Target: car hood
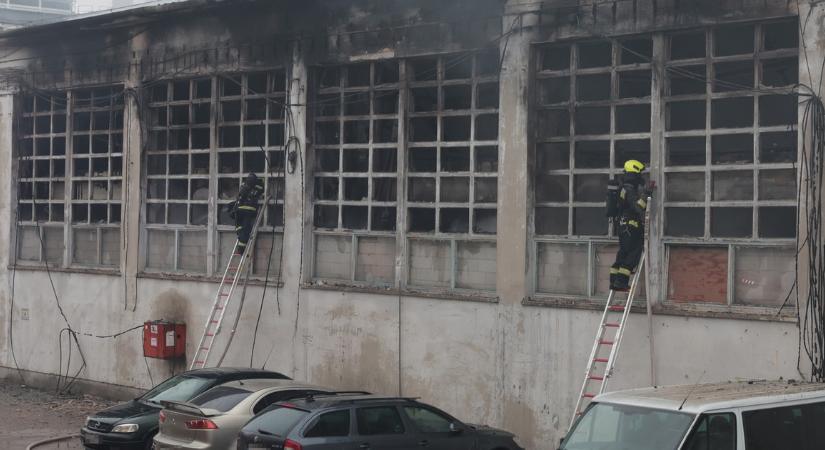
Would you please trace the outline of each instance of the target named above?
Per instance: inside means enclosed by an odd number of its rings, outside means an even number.
[[[489,436],[510,437],[514,437],[514,434],[504,430],[494,428],[487,425],[471,424],[466,424],[474,430],[477,434],[482,435]]]
[[[92,415],[93,419],[112,424],[124,419],[143,418],[156,417],[162,408],[159,404],[156,406],[138,401],[132,399],[132,401],[116,405]]]

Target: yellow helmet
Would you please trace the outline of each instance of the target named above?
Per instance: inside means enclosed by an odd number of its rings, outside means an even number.
[[[635,160],[629,160],[625,162],[624,167],[625,172],[630,173],[641,173],[645,170],[645,166],[642,162]]]

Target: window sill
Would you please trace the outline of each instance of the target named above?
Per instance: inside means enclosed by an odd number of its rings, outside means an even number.
[[[694,304],[668,302],[663,304],[654,304],[653,309],[653,314],[683,317],[709,318],[790,323],[795,323],[797,319],[795,306],[786,306],[780,314],[778,314],[779,308],[753,307],[749,306]],[[606,299],[591,299],[557,296],[536,295],[525,298],[522,302],[524,306],[547,307],[576,309],[598,311],[603,311]],[[631,309],[631,313],[646,314],[646,307],[644,302],[636,301]]]
[[[36,263],[31,265],[18,263],[19,264],[6,266],[8,271],[37,271],[59,273],[69,273],[94,275],[121,276],[122,274],[120,270],[115,268],[104,268],[82,267],[70,267],[66,268],[62,267],[55,267],[49,266],[48,269],[41,263]]]
[[[142,272],[137,274],[137,278],[142,279],[167,280],[176,281],[185,281],[220,284],[222,277],[218,277],[203,275],[186,274],[180,273],[155,272]],[[269,283],[265,283],[263,279],[250,278],[247,284],[249,286],[264,286],[265,284],[271,287],[283,288],[283,281],[276,282],[270,279]],[[239,285],[243,284],[239,280]]]
[[[350,283],[343,281],[314,280],[310,282],[305,282],[300,286],[304,289],[311,289],[383,295],[388,295],[408,297],[417,297],[431,299],[451,300],[484,303],[497,303],[500,299],[493,293],[489,293],[472,291],[450,290],[446,289],[440,290],[425,290],[408,287],[400,290],[394,287],[385,287],[362,285]]]

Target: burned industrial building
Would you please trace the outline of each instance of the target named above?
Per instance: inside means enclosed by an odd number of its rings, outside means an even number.
[[[813,146],[807,146],[805,85],[819,96],[825,12],[822,2],[631,0],[586,1],[470,0],[345,0],[335,1],[192,0],[61,21],[0,33],[0,171],[0,217],[7,239],[0,239],[0,320],[0,375],[47,381],[76,377],[76,385],[143,388],[185,365],[144,359],[138,334],[98,339],[157,318],[186,324],[190,358],[235,245],[235,224],[226,209],[250,171],[264,181],[267,200],[254,244],[245,301],[233,303],[227,316],[240,315],[224,365],[266,367],[308,382],[422,398],[472,420],[501,426],[519,435],[527,448],[553,449],[566,431],[597,322],[609,289],[608,275],[616,250],[617,232],[605,216],[604,188],[630,158],[645,163],[656,186],[650,208],[649,249],[638,306],[650,301],[653,317],[650,329],[641,313],[631,315],[612,388],[751,378],[798,378],[799,320],[812,283],[807,252],[823,245],[809,214],[805,163],[814,164]],[[77,346],[83,354],[67,362],[59,347]],[[217,343],[227,346],[229,324]]]

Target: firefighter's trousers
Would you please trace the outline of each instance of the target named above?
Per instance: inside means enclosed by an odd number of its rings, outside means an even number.
[[[254,223],[257,217],[257,210],[239,208],[236,212],[235,219],[237,236],[238,240],[239,252],[243,252],[244,249],[250,237]]]
[[[629,287],[630,276],[635,269],[639,262],[643,251],[644,243],[644,229],[637,221],[622,219],[619,223],[618,231],[619,235],[619,248],[615,262],[612,266],[610,272],[610,280],[611,288],[621,289],[625,289]]]

